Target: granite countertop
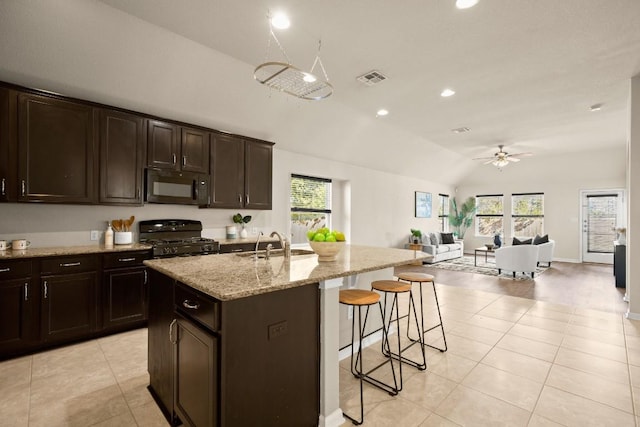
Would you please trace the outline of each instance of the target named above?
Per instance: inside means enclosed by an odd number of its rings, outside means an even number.
[[[33,248],[29,248],[25,250],[13,250],[9,249],[4,251],[0,251],[0,260],[7,259],[17,259],[32,258],[54,256],[77,255],[131,251],[142,250],[150,250],[152,246],[148,245],[135,243],[126,245],[118,245],[108,248],[103,245],[71,246],[51,247]]]
[[[261,259],[255,260],[250,257],[233,254],[212,255],[148,260],[144,262],[147,266],[219,300],[231,300],[351,275],[411,263],[418,259],[430,258],[428,254],[411,250],[362,246],[345,245],[335,262],[318,262],[317,254],[293,255],[289,261],[280,256],[272,256],[269,260]]]

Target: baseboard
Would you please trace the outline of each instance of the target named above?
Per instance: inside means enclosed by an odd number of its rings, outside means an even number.
[[[626,318],[632,320],[640,320],[640,313],[632,313],[629,311],[627,311],[625,315]]]

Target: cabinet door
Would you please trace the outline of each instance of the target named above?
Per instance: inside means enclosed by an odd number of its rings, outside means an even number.
[[[0,202],[13,202],[17,200],[17,131],[16,108],[17,96],[16,92],[0,87]]]
[[[165,169],[172,169],[179,170],[178,156],[180,156],[178,142],[178,130],[176,126],[172,124],[155,120],[148,120],[147,133],[148,140],[147,147],[147,166]]]
[[[231,135],[213,134],[211,148],[211,206],[219,208],[240,208],[244,206],[244,141],[240,138]]]
[[[31,282],[29,278],[17,279],[0,281],[0,357],[7,352],[19,350],[30,342],[32,336],[31,309],[32,293]]]
[[[99,199],[100,203],[135,204],[143,204],[142,194],[145,145],[145,134],[144,121],[142,117],[112,110],[101,110],[100,115],[100,192]]]
[[[149,303],[148,334],[148,369],[150,380],[149,389],[165,416],[173,426],[173,414],[173,345],[170,337],[174,334],[173,326],[174,313],[174,280],[154,270],[149,270]]]
[[[96,200],[95,176],[97,158],[95,149],[96,139],[94,135],[94,110],[91,106],[30,94],[19,94],[19,164],[18,177],[20,181],[19,201],[38,201],[68,203],[92,203]]]
[[[272,144],[248,140],[245,144],[245,177],[244,181],[245,203],[245,208],[268,210],[272,209]]]
[[[41,280],[42,306],[42,324],[41,333],[44,341],[54,341],[81,337],[94,331],[96,326],[96,310],[97,306],[96,293],[96,272],[50,276],[43,276]]]
[[[117,327],[129,324],[135,324],[143,321],[147,318],[146,293],[147,273],[145,267],[139,267],[135,268],[118,269],[105,272],[103,284],[103,324],[105,328]]]
[[[186,426],[211,427],[219,425],[218,418],[218,338],[206,332],[187,320],[178,315],[176,327],[176,341],[174,357],[175,375],[175,392],[174,397],[176,414]]]
[[[188,128],[181,128],[181,166],[182,170],[195,172],[205,174],[209,174],[209,132]]]

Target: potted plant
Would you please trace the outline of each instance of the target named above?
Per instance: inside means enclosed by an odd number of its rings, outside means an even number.
[[[243,225],[242,226],[242,230],[240,232],[240,237],[242,238],[246,238],[248,233],[247,232],[245,228],[245,224],[249,223],[253,217],[249,216],[242,216],[239,212],[232,217],[234,223]]]
[[[463,239],[467,229],[472,225],[473,219],[476,209],[475,197],[470,197],[459,206],[454,196],[451,200],[451,209],[449,215],[449,223],[455,230],[459,239]]]
[[[416,229],[411,229],[412,239],[413,243],[416,244],[420,243],[422,238],[422,234],[420,230]]]

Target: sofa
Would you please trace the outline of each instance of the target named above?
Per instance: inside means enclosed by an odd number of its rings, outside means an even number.
[[[446,260],[462,257],[464,250],[463,240],[453,240],[452,234],[437,232],[432,233],[426,232],[422,232],[422,251],[433,256],[433,258],[424,260],[424,262],[429,264]],[[444,243],[442,234],[449,234],[445,237],[445,241],[454,241],[451,243]]]

